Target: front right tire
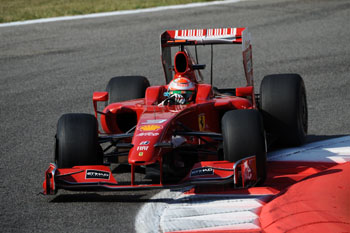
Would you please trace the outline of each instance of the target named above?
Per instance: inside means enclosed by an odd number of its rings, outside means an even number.
[[[256,155],[256,160],[257,174],[260,179],[259,184],[262,184],[266,177],[266,146],[265,135],[261,117],[259,112],[256,110],[233,110],[225,113],[222,119],[223,151],[224,149],[224,159],[231,162],[235,162],[246,157]]]
[[[69,168],[80,165],[103,165],[103,156],[100,149],[100,145],[98,143],[98,133],[97,135],[98,126],[96,118],[92,115],[88,114],[74,114],[65,114],[61,116],[58,122],[57,127],[55,151],[55,158],[58,168]]]

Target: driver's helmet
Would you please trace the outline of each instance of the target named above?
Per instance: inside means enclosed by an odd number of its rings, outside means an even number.
[[[170,83],[168,87],[168,91],[170,95],[176,94],[180,94],[185,98],[186,102],[187,103],[193,100],[195,92],[195,84],[185,77],[179,77],[174,79],[170,82]]]

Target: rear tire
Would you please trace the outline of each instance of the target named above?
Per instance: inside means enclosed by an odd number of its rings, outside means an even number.
[[[261,117],[259,112],[255,110],[234,110],[225,113],[222,119],[222,131],[223,139],[224,159],[231,162],[235,162],[246,157],[255,155],[256,157],[257,173],[260,180],[259,184],[262,184],[266,177],[266,147],[264,129],[262,123]]]
[[[109,93],[109,97],[108,104],[123,101],[141,98],[144,98],[146,89],[150,86],[150,84],[147,78],[142,76],[119,76],[117,77],[111,78],[107,85],[106,91]]]
[[[98,127],[96,119],[93,115],[87,114],[65,114],[60,117],[57,126],[55,158],[58,168],[70,168],[79,165],[99,165],[103,164],[103,157],[100,150],[100,146],[98,143],[98,138],[97,133]]]
[[[300,75],[296,74],[279,74],[277,75],[271,75],[265,76],[261,84],[260,93],[260,106],[263,116],[265,128],[268,133],[278,138],[277,143],[284,146],[298,146],[304,143],[307,134],[308,126],[308,117],[306,95],[304,83]]]

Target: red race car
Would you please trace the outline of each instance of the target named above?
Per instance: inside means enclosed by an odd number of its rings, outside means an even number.
[[[304,83],[299,74],[289,74],[269,75],[263,78],[259,95],[254,93],[252,58],[252,48],[247,28],[222,28],[218,29],[176,30],[164,32],[161,36],[161,58],[167,84],[160,86],[150,86],[148,79],[141,76],[129,76],[115,77],[110,80],[106,92],[94,92],[93,97],[95,115],[83,114],[65,114],[58,120],[55,149],[55,163],[51,163],[45,174],[45,180],[43,184],[44,194],[55,194],[58,189],[79,190],[119,190],[179,187],[189,185],[232,183],[236,188],[247,187],[262,183],[266,176],[266,157],[267,147],[273,143],[286,146],[295,146],[303,143],[307,132],[307,107]],[[243,87],[220,89],[212,86],[213,45],[241,43],[246,83]],[[211,61],[210,84],[203,84],[201,70],[207,66],[198,63],[197,46],[210,45],[211,51]],[[128,182],[118,182],[115,174],[110,169],[111,163],[126,164],[131,174]],[[145,178],[136,179],[135,172],[145,174]],[[98,102],[105,102],[105,108],[101,111]],[[191,56],[190,49],[195,49],[195,57]],[[172,56],[174,49],[176,53]]]

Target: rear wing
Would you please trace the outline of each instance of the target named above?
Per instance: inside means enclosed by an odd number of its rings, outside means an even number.
[[[242,44],[242,33],[246,28],[219,28],[217,29],[198,29],[190,30],[192,29],[184,30],[172,30],[164,32],[161,36],[161,41],[162,47],[177,46],[182,44],[187,45],[197,45],[220,44]]]
[[[166,83],[168,83],[172,80],[173,76],[171,49],[171,47],[181,46],[183,49],[183,46],[212,45],[227,44],[242,44],[243,58],[243,63],[245,71],[248,86],[253,85],[253,79],[252,58],[250,33],[248,33],[248,28],[218,28],[214,29],[197,29],[175,30],[168,30],[161,34],[161,55],[162,63],[166,79]]]

